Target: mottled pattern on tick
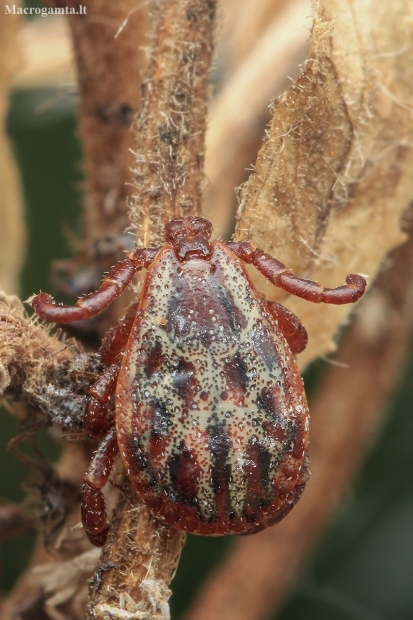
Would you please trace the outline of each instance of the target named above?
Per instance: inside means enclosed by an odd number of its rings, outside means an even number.
[[[148,271],[142,298],[128,343],[117,386],[116,405],[116,423],[119,448],[133,485],[152,510],[173,526],[198,534],[253,533],[278,521],[292,508],[303,490],[308,473],[306,454],[308,435],[308,411],[301,380],[294,358],[276,324],[265,308],[237,257],[221,243],[211,243],[212,255],[209,260],[192,259],[180,263],[171,247],[163,248]]]

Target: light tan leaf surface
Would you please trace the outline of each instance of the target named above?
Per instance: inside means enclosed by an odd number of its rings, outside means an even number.
[[[321,285],[333,287],[341,284],[346,274],[356,271],[374,277],[384,256],[403,239],[400,229],[400,218],[412,199],[412,167],[413,45],[411,8],[407,0],[396,0],[390,3],[378,3],[371,0],[323,0],[314,5],[314,26],[309,60],[299,80],[275,102],[274,114],[268,137],[259,154],[256,169],[243,190],[238,215],[237,238],[250,240],[282,261],[298,275],[320,281]],[[309,333],[311,343],[301,357],[302,366],[315,357],[333,349],[332,337],[350,310],[349,306],[321,308],[290,296],[285,304],[301,318]],[[259,287],[269,299],[284,300],[288,297],[254,274]]]

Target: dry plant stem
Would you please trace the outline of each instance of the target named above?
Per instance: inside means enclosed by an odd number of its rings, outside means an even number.
[[[139,105],[141,89],[141,73],[146,64],[144,52],[140,47],[147,43],[145,36],[147,29],[147,5],[133,0],[118,0],[112,3],[105,0],[87,0],[81,4],[86,7],[86,14],[72,16],[68,19],[72,34],[80,91],[79,114],[79,135],[82,142],[85,160],[85,171],[87,179],[87,198],[85,218],[85,233],[87,248],[96,239],[111,235],[122,233],[128,225],[127,201],[131,194],[133,156],[131,152],[135,141],[130,128]]]
[[[170,593],[168,586],[175,572],[185,537],[181,532],[161,525],[144,506],[139,504],[134,493],[127,486],[117,509],[117,522],[112,525],[109,542],[105,547],[96,570],[94,579],[91,584],[91,601],[88,606],[88,618],[94,620],[112,612],[115,618],[120,608],[132,613],[146,612],[148,618],[169,618],[168,600]]]
[[[0,16],[0,184],[1,188],[0,203],[0,287],[4,288],[9,294],[17,292],[19,287],[18,281],[19,273],[24,258],[25,242],[25,228],[23,214],[23,202],[19,174],[10,147],[6,132],[5,123],[9,100],[9,86],[19,64],[17,37],[20,24],[20,17],[16,15],[7,15],[4,10]]]
[[[153,44],[142,106],[137,125],[138,146],[137,150],[136,191],[131,211],[132,222],[136,225],[140,243],[148,247],[154,243],[161,233],[164,223],[172,217],[197,214],[201,208],[202,176],[208,73],[211,60],[214,25],[215,2],[200,0],[166,0],[157,4]],[[164,526],[150,515],[145,507],[140,506],[129,482],[125,481],[122,498],[115,510],[110,536],[95,574],[88,612],[90,619],[100,618],[109,609],[112,614],[121,614],[121,608],[132,613],[145,612],[151,618],[168,618],[169,582],[176,567],[184,540],[184,534]]]
[[[43,536],[38,537],[34,553],[27,568],[22,574],[11,592],[0,604],[0,613],[2,620],[14,620],[18,618],[34,618],[38,620],[60,619],[59,613],[64,613],[63,618],[73,620],[83,620],[88,594],[87,579],[91,574],[99,553],[91,549],[80,529],[73,529],[80,521],[79,505],[76,503],[71,506],[66,518],[65,527],[49,552],[45,547]],[[57,469],[60,479],[69,482],[79,489],[87,462],[82,446],[72,444],[65,451]],[[92,555],[92,561],[88,558],[87,554]],[[78,565],[72,568],[74,562]]]
[[[14,411],[21,419],[26,419],[30,395],[40,392],[47,376],[62,362],[72,357],[76,350],[70,346],[65,346],[56,338],[49,335],[41,326],[34,324],[25,317],[22,304],[16,297],[2,295],[0,301],[0,396],[5,395],[8,399],[17,398],[21,401],[13,404]],[[33,577],[32,568],[50,562],[50,554],[45,550],[43,537],[39,537],[34,555],[31,560],[29,569],[24,572],[13,590],[1,603],[1,618],[5,620],[15,618],[18,611],[36,609],[43,606],[44,593],[42,587]],[[63,561],[85,551],[89,546],[84,537],[69,528],[80,521],[79,504],[75,502],[70,507],[65,523],[65,527],[54,547],[54,562],[58,559]],[[60,480],[76,489],[80,487],[87,464],[83,447],[74,444],[70,444],[57,468]],[[74,591],[75,595],[83,596],[83,608],[85,604],[87,592],[84,587]],[[81,620],[82,615],[72,615],[71,617]]]
[[[204,143],[208,94],[208,79],[213,47],[214,21],[216,0],[162,0],[156,3],[157,19],[153,39],[148,76],[144,84],[143,104],[137,122],[136,184],[134,200],[131,206],[131,219],[137,230],[138,242],[145,247],[158,243],[162,237],[163,225],[171,218],[201,213],[203,177]]]
[[[24,387],[37,385],[50,369],[71,356],[71,351],[56,338],[51,336],[40,326],[32,323],[29,319],[24,316],[24,309],[22,304],[16,296],[7,296],[0,290],[0,397],[12,391],[20,394]]]
[[[413,241],[411,237],[406,244],[394,251],[390,258],[391,267],[380,275],[375,285],[360,305],[353,324],[345,335],[337,360],[346,367],[331,366],[310,406],[312,416],[310,434],[310,454],[312,475],[302,499],[287,518],[280,524],[253,537],[240,540],[226,562],[220,566],[202,592],[185,620],[261,620],[279,606],[308,554],[331,519],[338,502],[342,498],[383,415],[392,392],[399,382],[413,328]]]

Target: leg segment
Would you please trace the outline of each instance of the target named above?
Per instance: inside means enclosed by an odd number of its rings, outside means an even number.
[[[96,546],[103,546],[106,540],[109,527],[107,523],[107,518],[105,502],[103,494],[101,490],[108,481],[118,450],[115,429],[113,428],[106,436],[100,445],[92,460],[89,470],[86,475],[82,490],[81,514],[83,526],[90,541]]]
[[[28,300],[37,314],[42,318],[51,322],[68,323],[82,319],[89,318],[97,314],[103,310],[119,296],[131,281],[136,272],[143,268],[147,268],[153,261],[160,249],[139,249],[130,253],[128,257],[115,265],[104,279],[98,291],[79,299],[74,306],[57,305],[49,294],[43,293],[33,296]]]
[[[103,436],[113,424],[113,420],[110,419],[109,412],[109,408],[110,402],[115,390],[120,368],[120,363],[109,365],[105,370],[92,385],[90,389],[85,411],[84,426],[90,436],[97,438]]]
[[[119,356],[126,347],[127,341],[135,319],[138,305],[139,302],[132,305],[124,317],[120,318],[108,331],[103,338],[100,350],[103,361],[107,364],[111,364],[118,360]]]
[[[267,302],[267,309],[276,321],[282,333],[286,339],[290,348],[293,353],[300,353],[305,349],[308,339],[307,333],[299,318],[282,305],[275,302]]]
[[[102,437],[108,430],[112,424],[109,407],[111,403],[111,399],[115,391],[120,367],[120,361],[119,357],[125,346],[136,315],[138,303],[134,303],[131,307],[126,315],[120,319],[107,333],[103,339],[100,351],[102,355],[103,360],[108,366],[105,370],[91,386],[86,406],[84,422],[84,427],[92,437]]]
[[[292,273],[288,271],[287,267],[262,250],[255,248],[250,242],[227,242],[227,247],[246,263],[252,264],[272,283],[288,292],[306,300],[316,303],[342,304],[353,303],[359,299],[364,293],[366,286],[366,282],[364,278],[357,274],[351,274],[346,277],[345,285],[332,289],[322,287],[316,282],[295,277]]]

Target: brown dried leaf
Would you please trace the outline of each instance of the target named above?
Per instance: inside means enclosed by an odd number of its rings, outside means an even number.
[[[314,26],[309,60],[303,73],[294,85],[276,101],[274,115],[268,137],[259,154],[256,169],[243,190],[238,216],[237,239],[249,239],[285,263],[298,275],[318,280],[325,286],[338,286],[348,272],[359,272],[374,276],[388,251],[403,240],[400,230],[400,218],[411,200],[413,154],[410,148],[412,126],[413,66],[412,22],[408,2],[403,0],[378,5],[371,0],[361,3],[351,1],[321,0],[315,4]],[[288,298],[288,306],[299,315],[309,332],[311,344],[301,357],[302,364],[333,349],[332,337],[351,307],[323,307],[323,322],[319,320],[319,309],[296,298]],[[268,298],[285,300],[286,296],[254,273],[253,277]]]

